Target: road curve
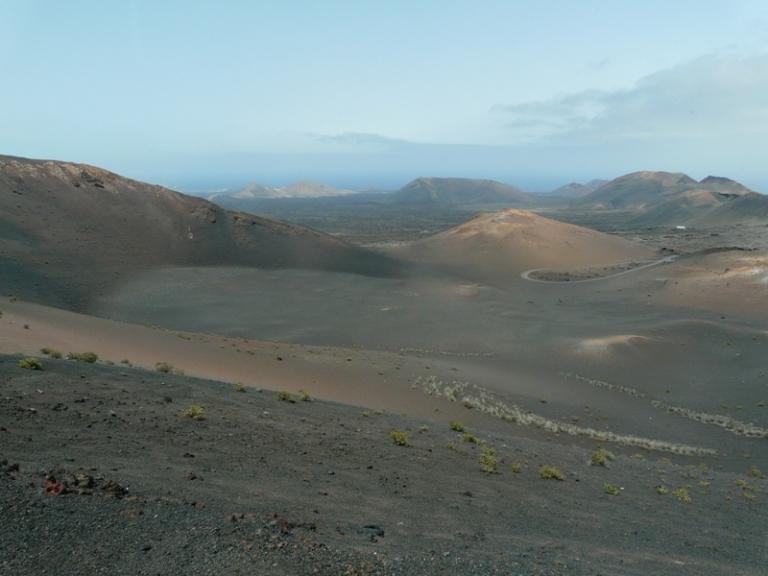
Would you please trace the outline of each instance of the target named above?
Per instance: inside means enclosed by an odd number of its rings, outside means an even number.
[[[675,261],[679,255],[671,255],[655,261],[650,262],[634,268],[606,276],[602,276],[579,280],[569,280],[571,281],[561,280],[553,281],[531,278],[530,275],[534,273],[549,270],[549,268],[538,268],[525,271],[521,274],[521,278],[528,281],[533,282],[549,284],[572,284],[590,282],[609,279],[628,274],[659,265]]]

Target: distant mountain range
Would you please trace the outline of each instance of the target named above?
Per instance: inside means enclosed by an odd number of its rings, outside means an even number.
[[[223,198],[228,198],[244,200],[255,199],[298,198],[314,198],[344,196],[358,193],[353,190],[341,189],[318,182],[308,181],[300,181],[288,186],[282,187],[271,187],[251,182],[241,189],[233,191],[221,192],[207,196],[209,200],[214,201]]]
[[[249,211],[259,211],[276,202],[285,201],[337,201],[345,204],[364,203],[368,205],[375,204],[398,205],[415,209],[435,207],[497,206],[501,207],[525,205],[534,202],[536,197],[508,184],[486,179],[419,177],[398,190],[387,192],[357,192],[312,182],[302,182],[283,188],[274,188],[251,184],[240,190],[210,195],[208,199],[227,208]]]

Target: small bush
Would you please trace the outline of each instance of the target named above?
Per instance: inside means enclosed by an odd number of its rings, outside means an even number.
[[[244,383],[239,382],[235,384],[235,391],[243,393],[247,391],[246,387]]]
[[[485,473],[492,474],[498,473],[498,458],[494,449],[488,446],[484,446],[480,458],[480,464],[482,469]]]
[[[512,473],[517,474],[521,473],[523,468],[522,464],[518,463],[513,463],[511,464],[510,465],[510,469]]]
[[[44,347],[39,351],[43,354],[55,359],[59,359],[62,358],[62,354],[60,351],[48,347]]]
[[[768,476],[759,469],[756,465],[752,465],[747,471],[746,474],[751,477],[760,479],[764,479],[768,478]]]
[[[425,433],[429,431],[429,427],[426,425],[422,425],[421,427],[420,425],[419,432],[421,433]]]
[[[282,391],[278,392],[278,397],[277,395],[278,400],[290,403],[294,403],[297,401],[294,397],[290,392],[286,391]]]
[[[545,465],[540,467],[539,472],[540,478],[550,480],[564,481],[565,477],[564,473],[557,468],[552,466]]]
[[[181,412],[182,416],[195,420],[204,420],[204,410],[202,406],[198,405],[190,405]]]
[[[610,495],[615,496],[619,495],[621,490],[619,486],[606,482],[603,485],[603,492]]]
[[[390,437],[395,445],[400,446],[409,446],[409,436],[407,432],[398,430],[394,430],[390,433]]]
[[[744,490],[749,490],[753,489],[752,485],[746,480],[740,478],[735,481],[735,482],[738,487]]]
[[[29,358],[25,358],[19,361],[19,367],[24,369],[35,370],[42,370],[42,365],[40,361],[36,358],[31,357]]]
[[[458,432],[462,432],[466,431],[464,426],[461,422],[453,420],[454,421],[450,421],[449,425],[451,429],[452,430]]]
[[[671,492],[673,496],[674,496],[681,502],[688,504],[692,502],[692,499],[687,488],[688,487],[680,487]]]
[[[474,435],[470,433],[466,432],[462,434],[462,438],[465,442],[473,444],[478,444],[479,442],[478,438]]]
[[[658,485],[660,486],[656,486],[656,492],[661,495],[665,495],[669,493],[669,489],[662,485]]]
[[[590,465],[595,466],[601,466],[605,467],[609,461],[614,460],[614,455],[609,451],[601,448],[591,454]]]
[[[162,373],[169,374],[174,373],[174,366],[166,362],[157,362],[155,365],[155,370]]]
[[[300,400],[304,402],[308,402],[312,400],[311,399],[310,395],[307,391],[303,390],[299,390],[298,395]]]
[[[132,365],[131,361],[128,359],[123,359],[119,362],[122,364],[124,364],[130,366]]]
[[[66,356],[67,359],[81,362],[90,363],[95,363],[98,359],[98,354],[91,352],[69,352]]]

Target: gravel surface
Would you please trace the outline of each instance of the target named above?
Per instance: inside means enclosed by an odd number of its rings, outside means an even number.
[[[673,464],[653,453],[608,457],[604,465],[591,465],[591,452],[554,435],[547,441],[519,438],[513,425],[506,434],[481,430],[454,431],[444,424],[319,401],[279,400],[277,393],[190,378],[111,366],[45,359],[42,371],[19,368],[19,356],[0,357],[0,574],[43,574],[275,574],[521,574],[634,574],[759,575],[768,563],[768,481],[746,473],[737,475],[702,466]],[[564,481],[541,479],[540,466],[553,466],[564,472]],[[397,446],[389,436],[394,429],[408,433],[408,446]],[[483,452],[490,450],[494,474],[483,471]],[[203,408],[201,420],[183,415],[193,405]],[[684,503],[673,493],[683,487],[692,501]]]

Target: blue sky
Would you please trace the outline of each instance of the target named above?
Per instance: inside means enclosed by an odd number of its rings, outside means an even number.
[[[730,175],[768,193],[765,161],[768,132],[768,3],[757,0],[680,0],[396,1],[156,1],[0,0],[0,49],[4,59],[0,95],[0,153],[81,161],[99,165],[136,177],[189,189],[231,186],[251,179],[274,185],[307,178],[354,187],[395,187],[419,175],[476,176],[500,179],[532,189],[546,189],[567,181],[614,176],[640,168],[685,171],[693,176]]]

